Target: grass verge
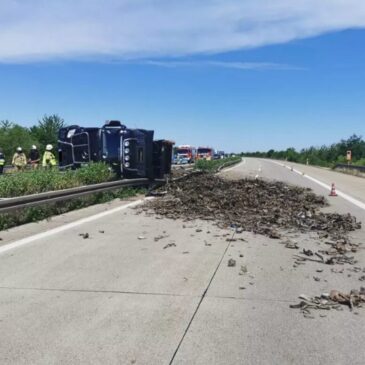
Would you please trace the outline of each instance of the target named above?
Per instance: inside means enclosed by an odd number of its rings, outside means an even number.
[[[0,198],[6,198],[17,197],[27,195],[76,187],[80,186],[100,183],[114,180],[116,178],[115,174],[111,172],[106,164],[102,163],[94,163],[87,166],[74,170],[69,170],[61,172],[56,169],[52,170],[46,170],[40,169],[27,172],[21,172],[4,175],[0,177]]]
[[[124,188],[119,190],[106,192],[98,193],[81,198],[73,200],[44,205],[44,206],[26,208],[14,212],[2,214],[0,216],[0,231],[31,222],[35,222],[74,210],[97,204],[104,203],[116,199],[123,199],[145,193],[146,189],[136,188]]]
[[[216,160],[209,160],[211,161],[205,160],[199,160],[195,163],[194,168],[195,170],[199,170],[207,172],[213,172],[217,171],[221,168],[230,166],[240,162],[241,161],[241,157],[230,157],[228,158]]]

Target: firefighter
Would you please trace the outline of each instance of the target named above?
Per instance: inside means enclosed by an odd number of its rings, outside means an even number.
[[[38,167],[40,160],[40,155],[38,150],[36,146],[34,145],[33,145],[30,151],[29,160],[30,161],[28,161],[32,168],[33,169],[39,168]]]
[[[21,147],[18,147],[16,150],[15,154],[13,155],[12,164],[18,171],[22,171],[25,169],[27,162],[26,156]]]
[[[4,174],[3,173],[5,162],[5,156],[1,148],[0,150],[0,175]]]
[[[56,159],[52,151],[53,150],[53,146],[50,144],[49,143],[46,147],[46,151],[44,153],[42,163],[43,167],[47,168],[51,168],[57,164]]]

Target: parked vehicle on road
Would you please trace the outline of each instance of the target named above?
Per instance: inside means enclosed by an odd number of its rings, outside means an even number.
[[[199,147],[197,150],[197,154],[196,159],[199,160],[212,160],[214,155],[214,149],[210,147]]]
[[[192,163],[195,161],[196,155],[196,148],[192,146],[188,145],[180,145],[182,146],[178,146],[175,152],[176,154],[176,163],[179,164],[185,164]]]
[[[214,155],[213,159],[218,160],[218,159],[222,159],[226,156],[225,155],[224,151],[216,151],[214,154]]]

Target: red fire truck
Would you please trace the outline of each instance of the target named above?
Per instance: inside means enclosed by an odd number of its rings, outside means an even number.
[[[197,155],[196,159],[199,160],[199,159],[212,160],[214,155],[214,149],[210,147],[198,147],[197,151]]]
[[[188,145],[180,145],[182,146],[178,146],[175,153],[176,153],[176,159],[178,164],[191,163],[195,162],[196,155],[196,151],[195,147]]]

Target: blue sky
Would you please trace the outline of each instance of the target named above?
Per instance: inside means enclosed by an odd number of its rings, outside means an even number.
[[[107,119],[120,119],[129,126],[155,129],[157,137],[173,139],[178,143],[211,146],[229,151],[281,149],[293,146],[298,148],[335,142],[354,133],[365,135],[365,29],[365,5],[360,1],[323,0],[320,5],[310,0],[278,0],[274,7],[259,0],[256,5],[246,0],[186,1],[183,7],[180,2],[163,0],[105,0],[102,10],[97,0],[55,1],[50,6],[40,0],[29,0],[26,7],[16,0],[5,0],[0,6],[0,118],[15,121],[23,125],[32,125],[44,114],[60,114],[67,123],[94,126],[100,125]]]

